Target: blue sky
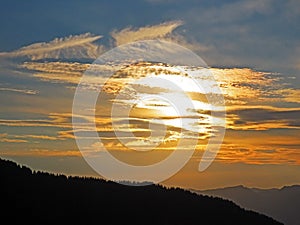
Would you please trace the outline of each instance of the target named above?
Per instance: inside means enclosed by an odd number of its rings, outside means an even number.
[[[0,39],[0,51],[9,51],[36,42],[49,41],[57,37],[61,37],[88,32],[105,36],[101,41],[108,45],[109,33],[115,29],[122,29],[129,26],[140,27],[175,20],[182,20],[185,24],[178,28],[177,32],[184,35],[187,39],[195,41],[209,49],[201,54],[209,65],[240,66],[249,66],[279,72],[288,72],[293,74],[298,71],[299,63],[297,57],[299,53],[299,38],[300,32],[298,24],[300,17],[298,1],[294,0],[285,1],[277,0],[249,1],[185,1],[176,0],[172,1],[91,1],[87,2],[79,1],[59,1],[49,2],[31,1],[27,2],[13,1],[4,1],[0,10],[2,18],[0,24],[2,31]]]

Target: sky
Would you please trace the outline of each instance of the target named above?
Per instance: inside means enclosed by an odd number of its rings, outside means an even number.
[[[240,1],[150,0],[145,1],[60,1],[54,2],[32,1],[28,2],[12,1],[3,2],[0,11],[0,95],[0,157],[13,160],[38,170],[84,176],[99,176],[86,162],[76,144],[75,137],[83,140],[90,130],[72,126],[72,108],[75,91],[84,74],[98,57],[119,46],[141,40],[163,40],[185,47],[200,56],[208,66],[223,94],[226,107],[226,118],[221,121],[226,129],[225,136],[216,158],[207,170],[199,173],[198,165],[210,136],[214,135],[214,127],[208,123],[214,117],[210,113],[219,109],[210,107],[201,91],[193,91],[189,82],[184,84],[182,80],[185,76],[176,66],[156,63],[139,63],[121,69],[105,84],[102,102],[98,101],[96,109],[96,130],[109,152],[119,159],[134,165],[147,165],[163,159],[175,149],[179,139],[197,140],[195,152],[187,164],[177,173],[162,184],[201,189],[238,185],[267,188],[300,183],[300,143],[299,139],[300,85],[300,37],[300,3],[296,0],[246,0]],[[143,83],[140,79],[149,75],[153,78],[177,80],[184,92],[196,104],[194,112],[180,105],[186,115],[178,117],[169,104],[158,100],[157,96],[174,96],[179,100],[183,95],[165,84]],[[117,130],[126,134],[121,141],[116,138],[112,125],[113,119],[108,117],[112,103],[121,107],[146,94],[152,96],[130,111],[131,118],[129,127],[124,127],[124,122],[118,118]],[[167,134],[164,138],[164,143],[151,152],[137,154],[124,146],[148,148],[157,142],[157,137],[149,141],[148,123],[153,117],[160,120],[156,125],[166,124]],[[190,119],[201,118],[201,123],[191,126],[177,125],[180,118]],[[98,84],[104,85],[101,78],[90,77],[87,90],[95,90]],[[87,152],[97,149],[100,143],[94,142]],[[124,90],[125,82],[139,80]],[[130,130],[138,138],[133,140],[128,134]],[[132,97],[130,90],[134,90],[140,94]],[[87,124],[91,122],[91,118],[86,117]],[[182,130],[188,131],[181,137]],[[209,83],[206,78],[200,81]],[[181,150],[190,147],[186,144]],[[200,74],[202,68],[196,68]],[[117,94],[122,90],[122,95]]]

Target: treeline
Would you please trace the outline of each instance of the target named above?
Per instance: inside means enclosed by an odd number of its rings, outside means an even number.
[[[13,162],[0,159],[1,203],[1,217],[2,221],[8,221],[7,224],[39,224],[43,225],[50,224],[71,224],[78,225],[83,224],[87,225],[92,224],[111,224],[168,225],[187,225],[192,224],[219,225],[223,224],[240,225],[274,225],[279,223],[268,217],[251,211],[247,211],[229,201],[205,196],[200,196],[178,188],[165,188],[159,185],[139,186],[126,186],[112,182],[93,178],[67,177],[63,175],[57,175],[41,172],[34,172],[25,166],[20,166]]]

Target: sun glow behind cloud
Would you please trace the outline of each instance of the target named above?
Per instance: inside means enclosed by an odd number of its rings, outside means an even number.
[[[226,120],[227,136],[217,160],[224,162],[271,163],[299,163],[299,157],[296,152],[299,145],[298,139],[295,134],[299,128],[299,90],[290,87],[279,74],[255,70],[250,68],[210,68],[225,97],[227,116]],[[184,138],[199,138],[197,149],[202,151],[209,136],[213,135],[213,129],[209,124],[212,111],[218,112],[217,105],[213,106],[207,103],[206,93],[194,90],[186,77],[174,66],[143,63],[124,68],[114,75],[103,89],[106,100],[110,103],[125,105],[134,102],[134,92],[138,93],[139,98],[150,94],[153,97],[137,103],[132,111],[129,128],[121,126],[117,128],[124,133],[123,139],[132,146],[147,142],[147,138],[151,132],[149,123],[166,126],[168,130],[163,144],[157,147],[159,151],[164,150],[172,150],[180,136],[181,128],[192,132]],[[30,79],[39,80],[57,90],[67,86],[72,91],[76,86],[84,73],[92,64],[80,61],[79,58],[95,58],[107,48],[95,43],[102,37],[98,35],[84,34],[62,38],[46,43],[40,43],[32,45],[10,52],[1,53],[0,57],[15,58],[27,58],[16,68]],[[70,105],[65,104],[65,100],[52,96],[54,104],[66,105],[65,113],[58,113],[54,107],[47,114],[43,114],[43,119],[34,118],[41,108],[46,108],[45,103],[36,100],[36,107],[30,108],[31,117],[26,119],[6,118],[0,120],[0,126],[10,129],[1,136],[1,143],[10,144],[26,143],[36,150],[37,143],[58,143],[62,145],[74,143],[74,132],[82,138],[91,131],[84,126],[77,130],[72,131]],[[152,38],[160,38],[170,40],[178,40],[174,30],[181,25],[182,21],[173,21],[137,29],[127,28],[111,33],[116,45],[136,40]],[[96,119],[97,131],[111,151],[121,151],[128,150],[119,142],[115,136],[111,121],[107,116],[110,112],[105,105],[99,105],[96,111]],[[113,99],[123,89],[125,84],[131,81],[146,76],[158,77],[171,80],[183,89],[182,93],[178,93],[167,86],[156,86],[150,83],[136,82],[123,91],[123,96],[117,101]],[[177,99],[185,95],[192,99],[196,110],[184,109],[186,115],[179,117],[172,106],[162,99],[156,98],[158,94],[163,96],[172,93]],[[1,85],[0,90],[6,95],[18,95],[17,99],[22,99],[20,95],[26,95],[27,99],[37,98],[43,93],[43,89],[12,87],[8,85]],[[91,77],[89,84],[85,88],[98,90],[97,85],[104,81],[99,77]],[[199,73],[207,86],[211,81],[201,72],[201,68],[196,68],[190,73]],[[185,123],[182,127],[181,120],[188,120],[195,117],[199,118],[198,124]],[[139,142],[133,142],[127,132],[132,132],[139,137]],[[82,118],[87,124],[92,123],[93,118]],[[50,134],[43,134],[43,128],[51,129]],[[11,128],[27,130],[20,134]],[[255,146],[251,135],[258,139]],[[41,155],[45,156],[52,153],[44,151]],[[39,132],[32,132],[35,128],[40,128]],[[109,66],[100,69],[111,70]],[[122,123],[122,118],[114,118]],[[263,141],[269,141],[267,146]],[[34,156],[35,151],[29,153]],[[287,132],[281,133],[281,129]],[[249,135],[244,137],[245,132]],[[52,154],[58,155],[63,153]]]
[[[210,126],[210,115],[201,115],[199,112],[206,103],[202,103],[200,99],[193,99],[192,103],[194,110],[183,104],[186,100],[188,94],[184,92],[190,90],[195,92],[199,92],[192,79],[188,77],[174,66],[165,65],[153,63],[140,63],[127,67],[120,71],[106,82],[103,91],[110,96],[106,101],[113,105],[102,103],[107,108],[120,107],[119,113],[112,113],[117,116],[112,118],[112,123],[117,119],[119,126],[114,128],[123,132],[131,132],[136,133],[139,137],[140,143],[152,143],[147,134],[154,132],[150,129],[150,125],[146,129],[145,124],[165,125],[167,128],[167,136],[165,141],[182,139],[205,139],[213,134],[213,130]],[[131,130],[126,130],[123,124],[126,124],[127,115],[123,114],[124,108],[132,106],[130,113],[130,120],[135,121],[134,127],[129,127]],[[182,104],[175,106],[166,99],[170,99],[170,94],[175,101]],[[181,135],[181,129],[188,131],[187,135]],[[125,145],[132,145],[129,137]],[[206,110],[212,110],[212,106],[207,106]],[[139,119],[143,119],[142,123],[138,123]],[[167,144],[165,149],[170,150]],[[147,77],[146,83],[145,81],[144,77]],[[110,88],[105,88],[106,85]],[[141,133],[141,128],[144,129]],[[155,138],[153,141],[156,142]]]
[[[279,77],[266,72],[257,71],[247,68],[210,68],[224,94],[227,107],[227,128],[238,131],[257,130],[271,130],[280,128],[289,129],[297,129],[299,123],[297,117],[290,117],[292,110],[296,115],[298,108],[284,108],[271,105],[277,102],[296,102],[295,95],[296,90],[288,88],[283,89],[279,82]],[[211,128],[209,124],[211,110],[217,110],[217,106],[212,107],[208,104],[204,93],[194,92],[189,83],[182,82],[183,75],[176,68],[165,65],[159,65],[142,63],[122,69],[115,74],[103,88],[108,101],[112,100],[127,83],[141,77],[149,76],[169,78],[180,84],[185,93],[191,98],[198,109],[192,112],[188,111],[186,117],[193,116],[200,117],[199,125],[184,128],[192,131],[197,127],[199,142],[197,149],[203,150]],[[158,99],[149,99],[139,103],[131,112],[132,117],[130,130],[119,127],[124,133],[123,140],[132,145],[147,143],[146,138],[150,134],[149,125],[150,119],[157,118],[156,123],[165,124],[169,130],[166,136],[164,145],[159,146],[157,150],[171,150],[180,136],[180,122],[181,118],[177,118],[174,109],[168,104],[162,101],[157,102]],[[84,70],[91,65],[86,63],[58,62],[30,62],[23,65],[35,77],[45,81],[58,82],[73,88],[79,81]],[[54,126],[65,130],[57,132],[58,139],[74,139],[73,132],[76,132],[80,136],[88,133],[85,126],[79,131],[72,131],[71,126],[70,113],[63,116],[53,114],[50,121],[18,121],[2,120],[1,124],[7,126],[29,126],[33,123],[39,126]],[[123,151],[127,149],[116,139],[110,119],[106,119],[110,112],[105,104],[96,109],[98,113],[96,118],[97,130],[109,149]],[[138,92],[140,96],[172,92],[168,86],[158,87],[149,83],[138,82],[128,86],[131,88],[125,90],[123,98],[117,104],[127,104],[134,100],[132,95],[133,91]],[[218,157],[221,161],[232,162],[240,159],[238,154],[234,156],[230,146],[225,144]],[[93,89],[103,81],[98,77],[91,77],[91,83],[86,88]],[[126,136],[129,131],[140,137],[140,143],[129,143],[133,140]],[[253,157],[249,162],[254,163],[255,156],[263,154],[269,158],[274,156],[258,151],[253,151]],[[248,152],[252,152],[253,146],[245,144],[241,148],[247,149]],[[209,79],[202,74],[202,78],[209,84]],[[93,118],[84,118],[87,122],[91,123]],[[201,75],[201,68],[193,71]],[[144,115],[148,115],[149,119],[142,119]],[[242,161],[248,161],[246,154]],[[283,154],[283,149],[275,154]],[[58,122],[57,118],[66,118]],[[284,156],[288,161],[289,154]],[[263,159],[256,158],[258,163]],[[183,93],[177,93],[178,97]],[[30,142],[28,135],[26,140]],[[109,66],[105,69],[110,70]],[[265,160],[261,162],[269,162]]]

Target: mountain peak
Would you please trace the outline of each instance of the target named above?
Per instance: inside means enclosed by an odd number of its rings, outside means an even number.
[[[256,211],[272,217],[279,221],[283,222],[287,225],[299,225],[300,217],[298,210],[300,206],[300,185],[285,186],[281,188],[262,189],[258,188],[249,188],[242,185],[236,186],[217,189],[201,191],[192,191],[197,193],[220,198],[230,200],[244,208]]]

